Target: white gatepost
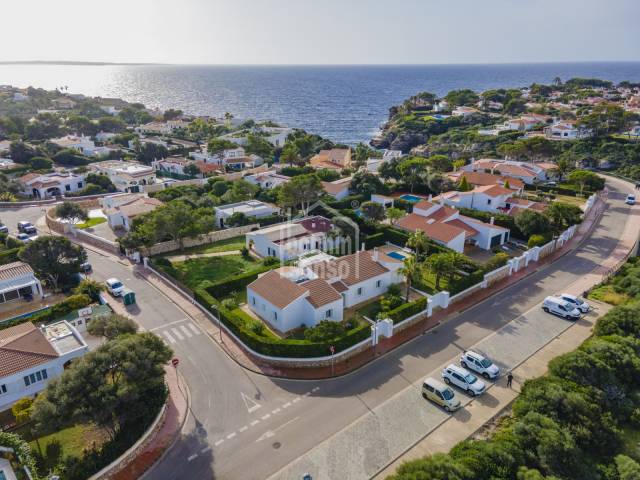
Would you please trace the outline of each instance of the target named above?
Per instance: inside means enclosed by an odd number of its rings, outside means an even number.
[[[148,268],[148,264],[149,258],[147,257],[143,257],[143,264],[145,268]]]
[[[427,317],[431,317],[432,316],[433,306],[433,302],[431,298],[427,298],[427,307],[426,311],[427,313]]]

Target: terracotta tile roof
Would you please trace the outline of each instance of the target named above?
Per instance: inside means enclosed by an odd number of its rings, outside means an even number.
[[[308,290],[309,296],[305,298],[310,304],[316,308],[320,307],[339,300],[342,298],[339,292],[334,289],[331,285],[324,280],[320,279],[315,279],[299,284],[304,288]]]
[[[163,204],[160,200],[148,197],[139,197],[110,209],[108,209],[107,214],[114,214],[119,212],[130,218],[153,211],[159,206]]]
[[[324,217],[320,216],[315,216],[302,219],[294,222],[301,225],[310,233],[324,233],[328,232],[332,229],[333,225],[331,221]]]
[[[440,205],[440,208],[425,218],[432,219],[437,222],[444,222],[448,218],[456,214],[457,210],[453,208],[444,205]]]
[[[446,223],[428,223],[429,219],[413,213],[400,219],[397,224],[404,229],[413,232],[416,230],[422,230],[428,237],[447,243],[454,239],[461,234],[466,236],[466,231],[456,226],[450,225],[450,222]]]
[[[311,158],[310,165],[316,168],[326,168],[341,169],[350,166],[350,149],[332,149],[330,150],[322,150]]]
[[[350,188],[351,180],[352,179],[348,179],[348,181],[326,182],[323,181],[322,184],[323,187],[326,192],[333,195],[337,194],[345,190]],[[335,165],[332,167],[335,168]]]
[[[332,283],[331,284],[331,285],[336,291],[340,293],[344,292],[348,290],[348,287],[341,281],[337,281]]]
[[[456,218],[458,219],[451,220],[447,222],[447,225],[450,225],[461,229],[465,231],[466,232],[466,236],[467,238],[472,237],[478,234],[479,232],[461,220],[462,219]]]
[[[195,164],[198,168],[202,174],[210,173],[216,171],[224,171],[224,167],[222,165],[210,163],[206,163],[201,161],[196,161]]]
[[[282,309],[306,293],[307,289],[283,276],[275,270],[266,273],[247,286],[249,288],[276,307]]]
[[[19,176],[19,181],[23,183],[25,183],[29,181],[39,177],[40,175],[41,174],[33,173],[29,173],[20,177]]]
[[[431,202],[427,200],[422,200],[420,201],[414,205],[414,208],[420,208],[418,209],[428,210],[435,205]]]
[[[484,194],[492,197],[496,197],[506,195],[512,195],[514,192],[511,190],[503,187],[499,185],[488,185],[474,188],[474,192],[484,193]]]
[[[47,362],[52,359],[59,355],[43,334],[33,323],[29,322],[8,328],[0,331],[0,377],[5,377]]]
[[[484,172],[471,172],[464,171],[448,175],[455,181],[460,181],[464,176],[470,184],[475,186],[504,185],[504,181],[508,181],[511,188],[518,189],[524,188],[524,182],[516,178],[492,174]]]
[[[26,263],[22,262],[14,262],[7,264],[0,266],[0,280],[10,280],[22,276],[29,275],[33,275],[33,271],[31,267]],[[0,330],[0,335],[2,332]]]
[[[389,271],[387,268],[372,259],[372,253],[369,251],[359,251],[359,252],[329,261],[315,263],[309,267],[320,278],[325,280],[340,279],[345,285],[350,286],[383,274]]]

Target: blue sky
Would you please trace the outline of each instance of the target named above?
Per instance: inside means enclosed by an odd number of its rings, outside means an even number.
[[[81,0],[2,0],[2,18],[22,20],[5,22],[0,30],[0,60],[57,60],[226,64],[339,64],[556,62],[601,60],[640,61],[640,0],[247,0],[111,0],[104,2]]]

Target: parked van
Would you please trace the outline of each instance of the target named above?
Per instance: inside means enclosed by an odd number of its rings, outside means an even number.
[[[28,235],[35,235],[37,232],[36,228],[29,222],[27,221],[21,221],[17,223],[18,232],[27,234]]]
[[[446,410],[450,412],[459,409],[461,405],[460,400],[455,395],[452,389],[439,381],[432,378],[428,378],[424,380],[422,388],[422,394],[424,398],[432,401]]]
[[[561,298],[550,296],[545,298],[542,307],[545,312],[560,316],[566,319],[577,320],[580,318],[580,312],[575,305]]]

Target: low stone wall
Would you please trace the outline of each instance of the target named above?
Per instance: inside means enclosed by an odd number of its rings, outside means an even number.
[[[92,234],[83,230],[71,227],[70,231],[72,235],[80,241],[96,247],[116,254],[121,254],[120,249],[118,244],[110,241],[98,236]]]
[[[393,332],[394,334],[412,326],[418,323],[424,319],[427,314],[426,310],[395,324],[394,323]]]
[[[116,460],[88,479],[91,480],[107,480],[113,478],[144,450],[154,438],[156,434],[162,427],[166,419],[166,403],[162,407],[156,418],[151,426],[138,441]]]
[[[258,228],[259,224],[252,224],[250,225],[215,231],[192,238],[187,238],[183,240],[183,244],[184,248],[188,248],[202,245],[212,243],[248,233],[253,229]],[[140,255],[147,257],[178,250],[180,249],[179,243],[175,241],[169,241],[156,244],[149,247],[140,247]]]
[[[486,282],[486,287],[490,286],[507,277],[510,273],[510,268],[508,264],[502,267],[486,274],[485,274],[484,278]]]

